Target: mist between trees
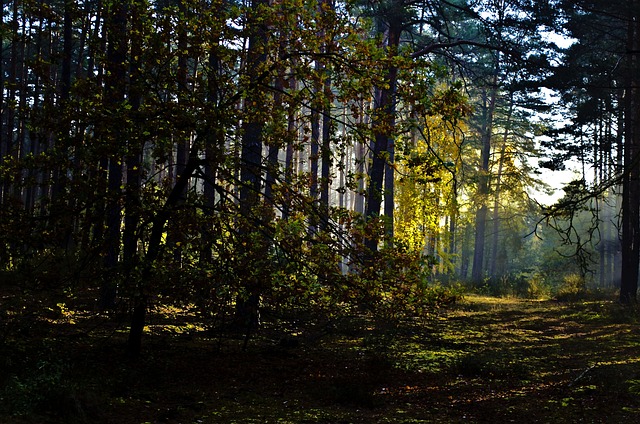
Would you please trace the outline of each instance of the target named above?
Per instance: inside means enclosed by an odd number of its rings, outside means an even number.
[[[312,308],[318,316],[362,312],[391,317],[422,313],[456,298],[464,286],[497,294],[552,296],[565,289],[618,288],[621,302],[635,303],[638,279],[640,98],[637,55],[640,50],[639,2],[490,0],[411,1],[255,0],[243,2],[215,0],[41,1],[2,2],[2,127],[0,133],[0,259],[3,298],[8,316],[22,310],[37,317],[53,305],[82,301],[92,309],[128,311],[131,318],[129,348],[135,355],[139,350],[149,304],[189,305],[212,327],[235,325],[249,336],[258,324],[260,310]],[[554,206],[542,206],[527,194],[545,188],[534,162],[558,170],[570,159],[580,164],[581,176],[565,188],[565,195]],[[563,49],[550,41],[550,31],[576,41]],[[548,105],[540,89],[552,89],[560,100]]]

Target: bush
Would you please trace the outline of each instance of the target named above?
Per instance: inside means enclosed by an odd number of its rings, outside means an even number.
[[[375,258],[369,261],[356,273],[348,275],[347,282],[352,291],[351,299],[353,303],[374,314],[385,319],[396,319],[409,316],[422,316],[446,305],[454,303],[462,297],[462,290],[455,286],[445,286],[432,281],[430,262],[431,258],[425,256],[404,246],[387,246],[375,253]]]
[[[487,280],[484,285],[473,289],[480,294],[493,296],[514,297],[532,299],[538,299],[548,297],[552,291],[542,275],[538,273],[531,274],[525,273],[503,275],[500,279]]]
[[[549,285],[545,281],[543,275],[536,273],[526,279],[525,294],[527,298],[532,299],[537,299],[544,298],[549,296],[551,291]]]
[[[67,366],[60,360],[41,359],[27,368],[22,373],[11,375],[5,382],[0,391],[0,411],[17,416],[27,415],[35,413],[43,414],[52,413],[59,415],[80,413],[81,409],[77,404],[78,391],[74,384],[69,381],[66,376]]]
[[[584,277],[578,274],[571,274],[564,277],[562,283],[557,289],[556,295],[556,299],[560,301],[569,301],[576,300],[582,297],[586,294],[586,282]]]

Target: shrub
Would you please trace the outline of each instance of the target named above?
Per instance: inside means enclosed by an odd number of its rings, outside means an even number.
[[[586,294],[586,282],[584,277],[578,274],[571,274],[564,277],[561,285],[557,288],[556,299],[560,301],[570,301],[578,299]]]
[[[515,274],[506,274],[497,279],[488,280],[481,286],[473,289],[480,294],[495,296],[524,298],[533,299],[538,299],[548,297],[551,290],[544,278],[540,273],[531,274],[526,272]]]
[[[544,278],[540,273],[536,273],[526,279],[526,287],[525,294],[527,298],[532,299],[537,299],[544,298],[550,295],[550,289],[549,285],[545,282]]]

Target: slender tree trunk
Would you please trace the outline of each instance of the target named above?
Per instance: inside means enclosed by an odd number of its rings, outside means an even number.
[[[620,301],[624,304],[635,303],[637,298],[638,282],[640,259],[640,119],[640,78],[637,73],[640,62],[638,58],[640,43],[640,16],[637,12],[638,0],[630,0],[629,4],[634,19],[628,19],[627,42],[627,74],[628,82],[625,94],[625,135],[624,158],[624,170],[622,208],[622,271],[620,291]]]
[[[75,209],[76,198],[66,199],[62,197],[68,183],[68,160],[71,144],[71,118],[65,110],[69,102],[72,80],[72,60],[74,43],[73,42],[73,13],[76,3],[72,0],[65,0],[63,18],[63,47],[60,86],[60,99],[59,108],[62,112],[58,125],[59,129],[56,136],[57,151],[57,160],[55,165],[52,192],[52,202],[55,207],[61,208],[60,211],[64,211],[60,220],[57,224],[63,233],[63,237],[60,241],[62,247],[70,248],[73,238],[73,231],[75,223],[75,217],[66,211]]]
[[[191,15],[185,0],[178,0],[178,18],[182,23],[178,22],[178,35],[177,33],[178,43],[177,47],[178,65],[176,79],[179,106],[184,107],[189,89],[188,84],[188,35],[186,29],[187,21]],[[182,175],[187,163],[190,146],[190,138],[191,134],[187,131],[178,131],[176,135],[176,148],[175,177],[178,178]],[[168,227],[168,244],[173,251],[173,259],[177,266],[181,266],[182,260],[182,251],[183,233],[179,223],[171,218]],[[188,186],[186,183],[182,197],[185,200]]]
[[[23,36],[23,40],[20,44],[19,57],[19,67],[18,71],[19,79],[19,94],[17,110],[15,153],[14,157],[19,160],[23,159],[25,155],[27,130],[26,126],[27,116],[26,112],[27,108],[27,98],[29,93],[27,80],[28,76],[27,62],[27,58],[30,52],[30,28],[27,27],[27,13],[22,13],[21,32]],[[18,167],[15,173],[15,183],[13,187],[13,198],[18,202],[23,200],[23,170]]]
[[[205,137],[205,144],[204,185],[203,189],[204,201],[204,212],[206,216],[213,217],[214,213],[216,189],[215,185],[219,166],[224,148],[224,125],[219,117],[220,112],[220,94],[219,81],[221,74],[221,65],[219,57],[219,39],[214,39],[209,52],[209,74],[207,82],[207,99],[210,108],[219,112],[210,114],[211,118],[207,123],[207,129]],[[203,229],[203,235],[204,241],[200,257],[201,261],[207,265],[212,261],[212,251],[213,237],[211,225],[207,223]]]
[[[379,217],[383,196],[383,183],[385,167],[389,159],[389,142],[394,132],[395,93],[396,89],[398,68],[391,63],[386,76],[385,87],[376,89],[377,93],[376,99],[377,103],[373,113],[374,141],[372,151],[372,163],[369,172],[369,185],[367,191],[365,211],[365,216],[369,220]],[[401,23],[395,19],[389,19],[387,50],[389,58],[397,57],[401,30]],[[376,235],[368,235],[365,241],[365,246],[372,252],[377,251],[379,241]]]
[[[464,280],[467,278],[469,268],[470,254],[471,256],[470,247],[471,243],[472,233],[471,225],[467,223],[465,226],[464,235],[462,243],[460,263],[460,278]]]
[[[489,192],[489,164],[491,148],[493,121],[495,107],[498,88],[497,85],[499,68],[497,62],[493,79],[493,86],[489,88],[490,92],[488,102],[485,101],[482,136],[481,165],[479,171],[479,180],[477,194],[478,207],[476,212],[475,227],[476,229],[475,236],[472,275],[472,281],[477,284],[481,283],[484,277],[484,256],[487,214],[487,196]]]
[[[348,145],[344,145],[342,149],[340,149],[339,162],[339,188],[338,205],[340,209],[348,207],[348,199],[346,195],[345,184],[346,186],[346,173],[350,170],[346,167],[348,166],[346,158],[351,158],[350,150]],[[346,125],[342,125],[341,133],[342,137],[342,141],[347,139],[346,135],[347,135]],[[342,121],[346,123],[346,111],[343,107],[342,117]],[[348,162],[351,163],[351,160]]]
[[[63,28],[63,51],[61,75],[60,86],[61,99],[63,103],[69,100],[71,87],[71,70],[73,47],[73,21],[72,14],[75,3],[73,0],[65,0],[64,5]]]
[[[456,252],[456,235],[458,219],[459,210],[458,209],[458,185],[457,180],[454,176],[452,183],[452,190],[451,195],[452,197],[450,206],[449,223],[449,242],[448,253],[451,257],[451,260],[453,260],[453,256]]]
[[[500,222],[500,215],[499,211],[500,207],[501,184],[504,161],[504,157],[506,149],[506,143],[501,146],[498,169],[496,177],[496,183],[494,197],[492,219],[492,238],[490,254],[491,252],[491,259],[489,267],[489,275],[494,279],[498,277],[497,264],[499,255],[498,250],[499,246]]]
[[[165,226],[170,216],[171,212],[182,201],[182,192],[186,187],[189,180],[200,165],[200,161],[197,157],[197,152],[192,152],[188,161],[180,176],[176,179],[176,183],[172,189],[162,209],[154,216],[151,231],[149,238],[147,251],[144,258],[144,263],[141,274],[140,281],[145,282],[152,278],[153,266],[160,253]],[[128,353],[134,357],[138,357],[141,351],[142,339],[146,319],[147,303],[147,296],[141,291],[136,298],[134,305],[133,310],[127,348]]]
[[[2,88],[0,91],[0,110],[5,111],[7,104],[5,101],[5,89],[4,91],[5,83],[5,54],[4,41],[0,45],[0,87]],[[0,163],[4,161],[7,150],[6,139],[7,141],[7,131],[5,125],[5,112],[0,115]],[[0,206],[3,202],[3,187],[0,183]],[[5,27],[4,14],[3,12],[0,16],[2,27]],[[42,22],[40,19],[40,24],[38,34],[38,41],[41,37]],[[4,11],[5,4],[3,0],[2,5]]]
[[[128,141],[126,164],[125,209],[123,240],[123,261],[127,268],[129,279],[137,262],[137,250],[138,238],[137,233],[140,220],[141,208],[141,177],[142,155],[144,141],[141,134],[137,134]],[[142,101],[142,90],[143,84],[140,73],[142,49],[142,39],[143,35],[142,15],[143,11],[138,3],[132,3],[131,12],[131,22],[132,32],[137,35],[131,38],[130,88],[129,97],[129,102],[131,106],[131,112],[135,114],[139,111]]]
[[[324,72],[323,90],[322,129],[321,166],[320,189],[319,209],[318,212],[320,223],[320,230],[325,230],[328,224],[329,216],[330,198],[332,153],[331,148],[331,138],[332,122],[331,118],[332,106],[332,101],[331,78],[326,65],[322,67]],[[333,0],[319,0],[319,5],[318,14],[323,14],[325,7],[333,10],[335,7]],[[326,40],[322,51],[326,53],[332,50],[333,40],[327,40],[326,32],[322,31],[321,37]]]
[[[267,151],[267,160],[265,180],[265,199],[275,206],[273,196],[273,191],[275,187],[277,177],[280,173],[279,155],[281,148],[289,143],[284,143],[280,140],[269,140]],[[283,95],[285,91],[286,81],[286,70],[285,66],[279,66],[274,83],[274,110],[279,111],[284,108]],[[278,54],[280,63],[286,63],[285,56],[288,50],[288,34],[280,34]],[[289,13],[285,9],[282,13]],[[287,18],[281,15],[282,20]],[[272,30],[277,30],[277,28],[272,27]]]
[[[104,171],[108,165],[107,160],[105,157],[97,159],[88,164],[88,168],[89,180],[94,184],[93,191],[93,200],[87,211],[87,216],[85,225],[86,229],[85,241],[84,245],[91,245],[98,246],[102,244],[104,233],[105,195],[103,186],[104,178]],[[104,70],[102,66],[98,65],[97,57],[106,50],[106,26],[103,21],[107,13],[102,0],[97,0],[95,7],[95,17],[90,25],[90,31],[88,43],[87,72],[87,79],[93,82],[96,87],[101,87],[103,79]],[[100,133],[102,129],[98,124],[94,130],[93,141],[103,142],[104,138]],[[104,31],[101,38],[101,29]]]
[[[116,113],[124,100],[126,90],[125,83],[127,71],[126,62],[127,44],[127,34],[126,30],[128,9],[127,11],[126,3],[112,2],[107,13],[107,34],[108,38],[105,104],[106,108],[112,113]],[[123,141],[121,128],[115,123],[114,128],[106,128],[103,134],[107,137],[105,141],[113,146],[108,165],[108,182],[106,216],[106,224],[107,230],[106,239],[107,243],[105,261],[105,269],[114,270],[119,260],[122,211],[121,203],[122,167],[122,156],[118,147]],[[104,280],[101,292],[100,305],[103,309],[111,308],[115,305],[116,293],[116,284],[111,274]]]
[[[38,187],[41,183],[42,172],[41,168],[30,168],[28,178],[36,183],[29,185],[26,193],[25,206],[28,211],[33,214],[35,213],[36,199],[38,195]],[[34,88],[32,109],[33,113],[41,113],[42,105],[40,99],[42,91],[40,75],[36,74],[33,77],[33,84]],[[30,153],[36,157],[42,152],[41,148],[42,138],[42,128],[31,128],[30,141]],[[35,51],[34,53],[36,60],[42,60],[43,51],[42,50],[42,35],[43,23],[42,19],[38,19],[37,34],[35,41]],[[2,73],[2,64],[0,64],[0,76]],[[0,131],[0,140],[3,133],[4,132]],[[0,88],[4,85],[0,82]],[[3,74],[0,80],[4,78]]]
[[[103,16],[103,4],[102,0],[97,0],[96,5],[96,13],[94,21],[94,25],[92,33],[90,37],[89,43],[87,63],[87,77],[91,77],[94,73],[96,66],[95,67],[96,59],[96,53],[99,49],[100,43],[100,28],[104,26],[101,23]]]
[[[291,197],[290,192],[292,188],[293,177],[295,172],[294,155],[294,145],[297,138],[296,135],[296,124],[295,120],[296,116],[296,110],[290,106],[287,118],[287,131],[288,137],[285,149],[285,191],[282,217],[285,221],[289,219],[291,210]],[[297,84],[295,79],[292,75],[289,80],[289,87],[292,92],[296,91]]]
[[[19,44],[22,42],[19,32],[19,13],[18,2],[14,0],[12,9],[11,32],[10,63],[9,61],[7,80],[7,99],[4,105],[5,107],[6,125],[5,129],[6,139],[4,146],[3,157],[9,157],[14,154],[15,135],[15,118],[16,88],[18,83],[17,78],[17,72]],[[10,179],[7,179],[2,186],[3,203],[7,203],[10,199],[11,187]],[[2,86],[3,92],[5,86]]]
[[[265,181],[265,191],[264,195],[266,200],[267,200],[273,204],[273,191],[276,181],[276,177],[279,172],[279,164],[278,159],[280,148],[274,143],[269,143],[268,147],[267,158],[267,167]]]
[[[314,89],[314,95],[316,99],[311,106],[311,134],[310,147],[309,164],[310,186],[310,197],[312,202],[312,207],[310,213],[310,232],[315,233],[317,229],[317,217],[316,208],[318,196],[318,165],[320,141],[320,108],[318,99],[322,91],[320,86],[316,85]],[[315,71],[319,73],[322,72],[322,65],[316,61]]]
[[[394,212],[395,208],[394,193],[394,180],[395,176],[393,164],[395,153],[394,142],[392,138],[390,138],[387,150],[388,154],[388,161],[385,165],[384,186],[384,204],[385,226],[385,239],[388,243],[391,241],[394,235]]]
[[[325,105],[323,110],[322,133],[321,164],[320,193],[319,209],[320,225],[320,230],[326,230],[329,218],[330,198],[331,176],[332,155],[331,146],[331,131],[332,127],[331,120],[331,79],[327,76],[324,82],[324,97]]]
[[[266,61],[267,28],[264,23],[258,23],[256,15],[261,7],[268,5],[268,0],[252,0],[250,14],[247,25],[250,31],[248,49],[247,69],[249,74],[249,81],[248,96],[245,102],[245,113],[246,119],[243,125],[243,132],[241,145],[240,190],[239,194],[241,219],[239,234],[239,238],[245,245],[253,247],[253,252],[247,252],[247,258],[257,258],[266,256],[266,243],[255,244],[255,227],[253,223],[260,196],[262,175],[261,170],[264,124],[260,109],[262,92],[260,69]],[[247,271],[243,277],[246,295],[238,295],[236,301],[236,320],[238,324],[246,328],[247,339],[251,330],[259,324],[259,301],[261,289],[261,279],[250,270],[252,264],[247,263],[242,266]]]
[[[42,77],[43,81],[53,81],[55,78],[54,64],[53,66],[54,48],[52,38],[53,29],[51,20],[47,20],[45,32],[46,36],[43,60],[53,64],[44,67]],[[44,216],[48,216],[48,206],[51,200],[52,182],[52,170],[51,166],[45,166],[43,170],[41,178],[40,191],[40,197],[42,200],[40,204],[40,214]],[[44,94],[43,109],[55,110],[55,93],[52,84],[44,84]],[[47,128],[43,130],[41,142],[43,152],[48,152],[54,148],[54,139],[53,130]]]
[[[499,211],[500,205],[500,199],[502,186],[502,177],[506,150],[509,136],[511,119],[513,111],[514,103],[512,94],[510,101],[509,112],[507,114],[502,143],[498,160],[498,169],[496,177],[492,222],[493,226],[492,233],[492,239],[491,258],[489,274],[494,279],[498,277],[498,260],[499,254],[498,250],[499,246],[500,220],[500,215]]]
[[[353,211],[358,214],[364,215],[365,211],[365,199],[363,194],[365,189],[363,176],[364,176],[366,169],[365,165],[366,157],[365,145],[360,140],[356,140],[354,144],[355,170],[355,174],[357,181],[357,189],[353,196]],[[364,99],[359,101],[360,105],[360,111],[357,120],[359,125],[363,123],[365,109],[364,104]]]

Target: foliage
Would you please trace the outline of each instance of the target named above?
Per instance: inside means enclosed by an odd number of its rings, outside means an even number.
[[[395,228],[398,241],[419,252],[424,248],[430,249],[430,255],[444,255],[444,247],[435,247],[435,240],[442,239],[442,245],[446,246],[446,234],[442,235],[443,229],[440,220],[456,212],[455,207],[457,193],[453,193],[451,181],[457,177],[461,149],[456,144],[455,134],[460,128],[450,127],[442,117],[427,117],[424,128],[413,129],[409,135],[396,141],[396,163],[397,177],[395,198],[397,211],[395,215]]]
[[[399,247],[385,247],[381,249],[371,264],[365,265],[358,273],[351,276],[350,282],[357,291],[354,295],[361,299],[356,303],[363,305],[365,309],[373,312],[373,316],[392,320],[407,317],[419,317],[424,316],[439,308],[453,303],[461,298],[461,292],[454,287],[445,287],[433,281],[431,269],[433,259],[405,247],[399,243]]]
[[[27,356],[20,358],[14,354],[3,356],[9,361],[17,361],[12,364],[3,364],[4,377],[0,391],[0,413],[17,417],[26,416],[42,416],[51,415],[65,418],[70,422],[81,422],[84,414],[83,407],[79,399],[81,395],[79,385],[70,377],[70,366],[62,358],[54,356],[50,346],[42,345],[40,349],[49,354],[41,355],[37,359],[30,357],[33,352],[29,351],[22,352]],[[26,345],[21,348],[26,349]],[[32,349],[32,345],[27,348]]]
[[[586,294],[586,282],[584,276],[577,274],[571,274],[564,277],[562,283],[556,290],[556,298],[561,301],[575,300]]]

